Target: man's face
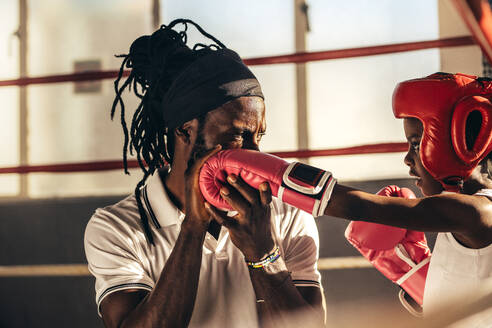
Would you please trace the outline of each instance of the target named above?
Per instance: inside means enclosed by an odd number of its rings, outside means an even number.
[[[423,125],[418,119],[412,118],[406,118],[404,121],[404,128],[409,147],[408,151],[404,159],[404,163],[409,166],[410,169],[409,174],[417,178],[416,184],[421,190],[424,195],[427,196],[438,194],[442,192],[443,190],[441,183],[433,178],[423,165],[420,158],[420,144],[423,132]]]
[[[223,149],[246,149],[259,150],[259,143],[266,130],[265,113],[264,101],[259,97],[240,97],[208,113],[200,131],[191,156],[191,160],[201,157],[204,153],[220,144]]]

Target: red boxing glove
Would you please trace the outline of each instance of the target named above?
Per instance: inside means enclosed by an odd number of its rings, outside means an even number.
[[[400,286],[422,307],[425,282],[431,255],[424,233],[380,224],[358,221],[351,221],[345,232],[346,239],[386,277]],[[413,192],[409,189],[392,185],[382,189],[376,194],[393,197],[416,198]],[[404,299],[403,291],[400,291],[400,301],[412,314],[419,315],[417,311]]]
[[[273,195],[285,202],[309,213],[316,217],[323,215],[336,181],[329,172],[298,162],[290,163],[278,157],[257,151],[242,149],[232,149],[219,152],[207,160],[200,171],[199,182],[201,191],[205,199],[214,206],[223,210],[233,210],[230,206],[220,195],[220,189],[226,182],[227,175],[234,174],[240,177],[249,185],[256,189],[264,182],[268,182]]]

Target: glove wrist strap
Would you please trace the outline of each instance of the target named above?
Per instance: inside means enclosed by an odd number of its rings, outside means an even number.
[[[292,192],[303,195],[314,200],[314,203],[311,209],[311,214],[315,217],[323,215],[331,196],[333,190],[336,184],[336,180],[329,171],[325,171],[315,167],[298,162],[294,162],[289,164],[282,176],[282,183],[279,187],[277,197],[283,201],[285,201],[284,196],[287,192]]]

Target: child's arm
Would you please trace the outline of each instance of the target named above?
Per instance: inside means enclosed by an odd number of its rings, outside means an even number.
[[[338,184],[334,189],[329,203],[324,212],[327,215],[344,218],[357,221],[361,220],[421,231],[451,232],[459,237],[459,241],[472,248],[479,248],[484,247],[492,243],[492,203],[488,198],[481,196],[473,196],[458,194],[443,194],[435,196],[416,199],[408,199],[378,196]]]

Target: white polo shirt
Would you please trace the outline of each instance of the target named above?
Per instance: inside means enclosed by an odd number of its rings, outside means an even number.
[[[142,201],[147,211],[154,239],[155,247],[149,244],[142,229],[135,196],[131,195],[114,205],[97,210],[88,223],[85,233],[85,250],[90,272],[96,277],[96,300],[99,312],[100,303],[108,294],[125,289],[143,289],[151,291],[158,280],[165,264],[171,253],[179,234],[184,214],[178,210],[170,200],[157,173],[153,175],[142,191]],[[231,241],[227,228],[223,227],[217,240],[207,232],[204,243],[197,295],[193,312],[189,327],[257,327],[256,299],[244,257]],[[319,241],[317,228],[311,215],[283,203],[274,198],[271,205],[272,228],[283,258],[296,286],[314,286],[320,288],[320,274],[317,269]]]

